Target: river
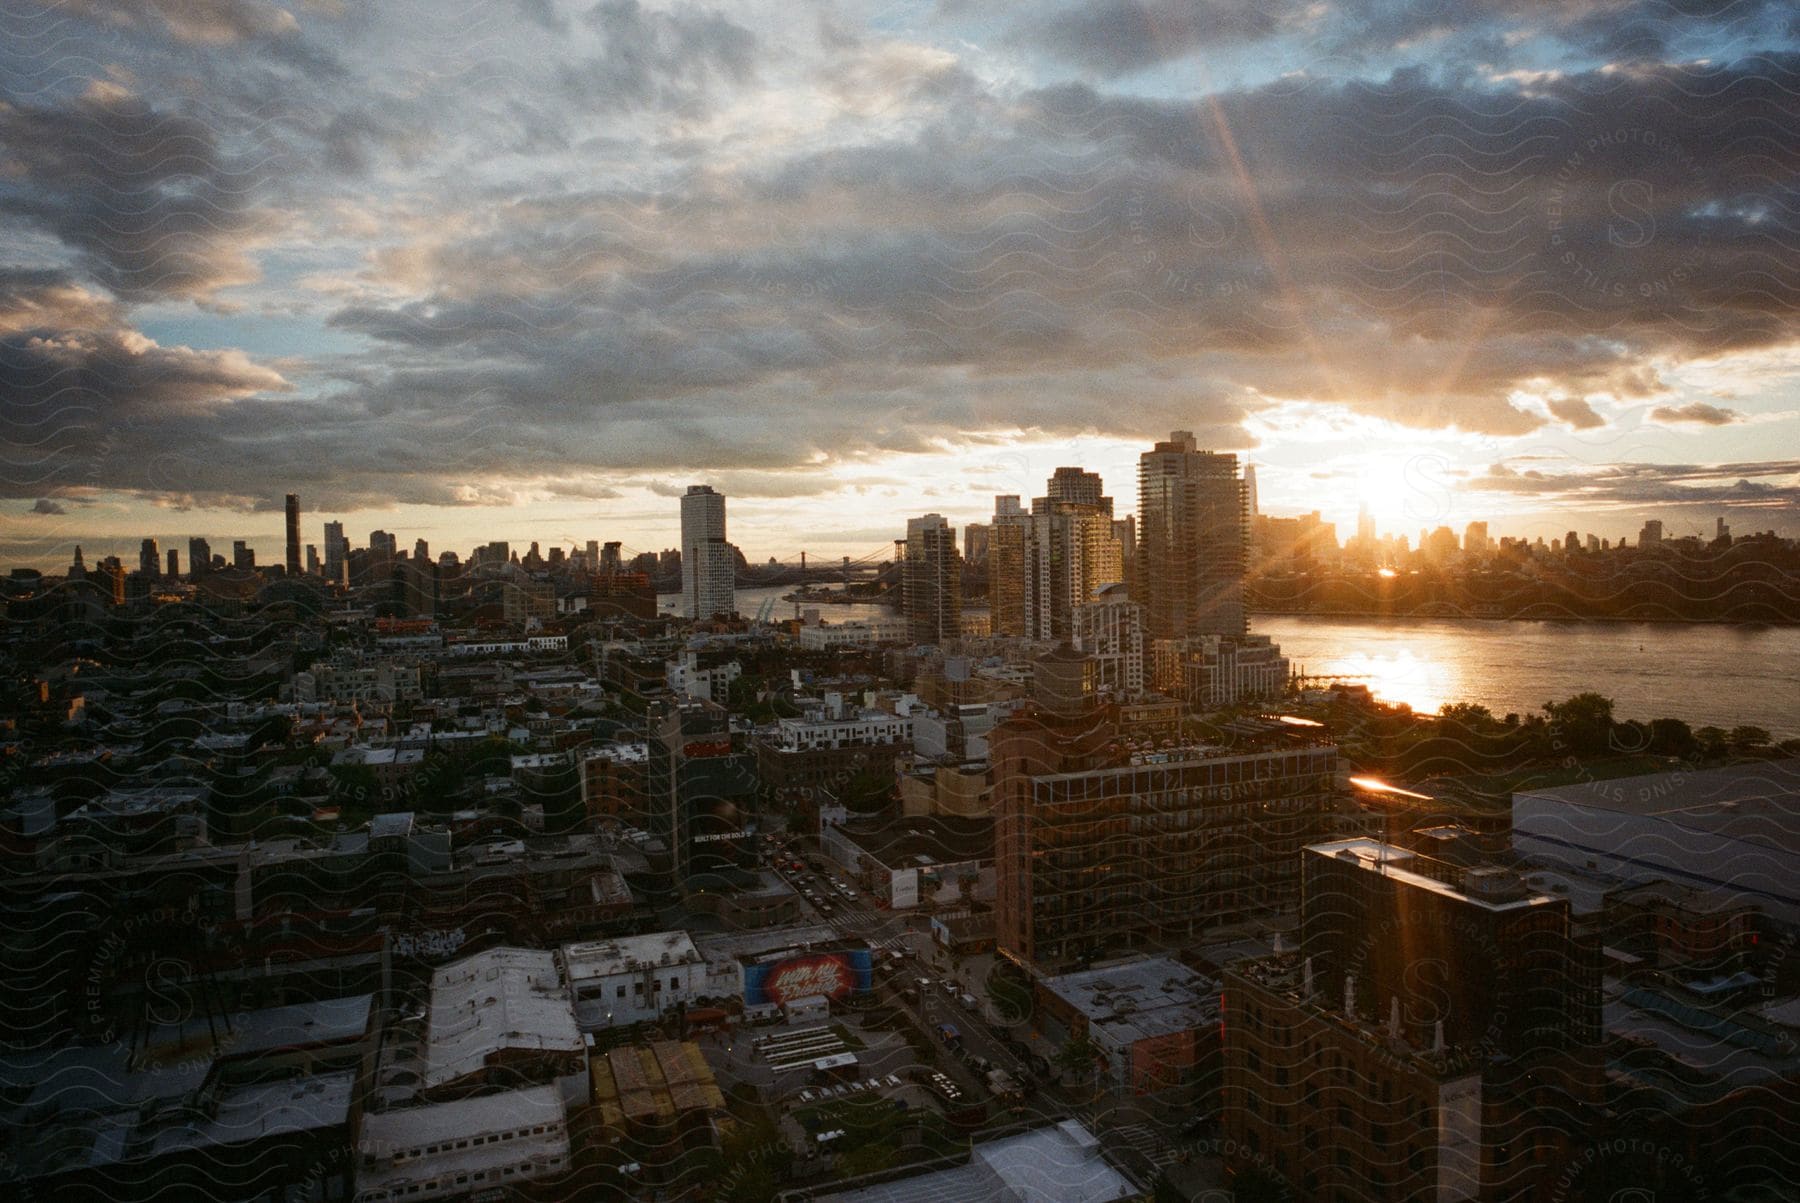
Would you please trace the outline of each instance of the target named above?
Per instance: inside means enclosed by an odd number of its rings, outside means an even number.
[[[1619,719],[1681,718],[1695,726],[1760,725],[1780,738],[1800,736],[1800,628],[1659,623],[1565,622],[1440,619],[1376,620],[1314,616],[1253,615],[1252,630],[1275,638],[1297,670],[1364,681],[1381,698],[1430,713],[1455,700],[1480,703],[1499,715],[1537,711],[1544,703],[1591,689],[1613,698]],[[753,616],[770,599],[772,617],[792,617],[794,606],[779,599],[785,588],[740,590],[739,611]],[[876,605],[819,606],[825,620],[833,622],[893,614]],[[679,595],[660,598],[665,612],[678,608]]]

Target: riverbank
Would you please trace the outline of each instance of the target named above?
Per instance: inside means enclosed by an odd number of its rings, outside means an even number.
[[[1452,610],[1418,610],[1402,612],[1372,608],[1286,609],[1259,606],[1246,608],[1252,618],[1266,616],[1406,622],[1435,621],[1508,622],[1626,624],[1648,626],[1714,626],[1760,628],[1800,628],[1800,620],[1779,618],[1688,617],[1663,615],[1651,616],[1587,615],[1568,613],[1534,613],[1527,610],[1510,613],[1487,613]]]

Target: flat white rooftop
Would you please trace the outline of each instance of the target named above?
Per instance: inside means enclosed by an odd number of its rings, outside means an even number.
[[[1140,1190],[1102,1157],[1096,1136],[1077,1120],[1069,1120],[1012,1137],[976,1145],[967,1165],[900,1179],[856,1190],[819,1196],[817,1203],[987,1203],[993,1200],[1009,1200],[1018,1203],[1103,1203],[1138,1196]]]
[[[1306,851],[1337,860],[1357,861],[1363,869],[1404,882],[1408,885],[1489,911],[1505,911],[1520,910],[1552,903],[1554,899],[1549,894],[1533,894],[1507,899],[1489,899],[1405,867],[1422,859],[1416,853],[1370,838],[1352,838],[1308,846]]]
[[[566,1163],[570,1148],[564,1106],[556,1085],[547,1085],[444,1103],[369,1114],[362,1121],[358,1151],[377,1164],[358,1169],[357,1192],[386,1190],[395,1193],[409,1184],[529,1162],[545,1165],[558,1159]],[[395,1155],[436,1147],[436,1151],[395,1160]]]
[[[607,940],[572,943],[563,947],[564,961],[570,981],[575,983],[634,971],[643,967],[700,962],[701,958],[692,939],[685,931],[676,930]]]
[[[502,1049],[523,1049],[547,1052],[580,1052],[586,1047],[574,1017],[573,1006],[558,971],[554,953],[517,948],[496,948],[460,960],[438,970],[433,976],[423,1084],[428,1088],[450,1082],[482,1068],[491,1054]]]

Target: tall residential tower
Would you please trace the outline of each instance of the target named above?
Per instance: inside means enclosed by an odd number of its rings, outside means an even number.
[[[940,644],[961,634],[961,562],[956,549],[955,528],[941,515],[935,513],[908,520],[902,577],[903,600],[910,639],[916,643]]]
[[[735,552],[726,537],[726,498],[708,485],[691,485],[681,500],[681,569],[684,614],[689,618],[704,619],[735,612]]]
[[[1247,630],[1243,591],[1248,542],[1245,492],[1235,454],[1200,451],[1191,432],[1177,431],[1140,457],[1140,498],[1138,515],[1139,567],[1138,590],[1146,607],[1151,637],[1173,639],[1206,635],[1243,636]]]

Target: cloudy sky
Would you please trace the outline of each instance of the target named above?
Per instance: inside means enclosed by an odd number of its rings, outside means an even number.
[[[579,0],[116,0],[10,0],[0,18],[0,563],[56,567],[155,537],[250,538],[276,558],[282,493],[301,494],[311,543],[326,517],[462,550],[488,538],[672,546],[680,489],[705,479],[729,494],[733,537],[751,557],[871,553],[925,510],[975,521],[998,493],[1036,494],[1060,463],[1097,469],[1128,511],[1138,451],[1176,427],[1258,464],[1263,509],[1351,522],[1365,500],[1386,530],[1490,518],[1498,532],[1624,534],[1655,515],[1673,531],[1778,527],[1800,537],[1800,212],[1800,23],[1782,3],[1601,0],[1330,4],[1316,0],[1076,0],[1072,3]]]

